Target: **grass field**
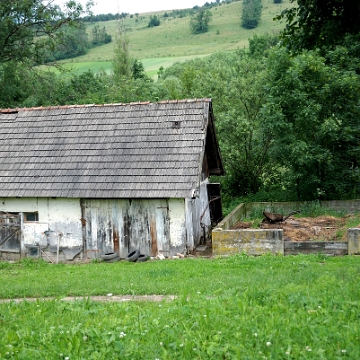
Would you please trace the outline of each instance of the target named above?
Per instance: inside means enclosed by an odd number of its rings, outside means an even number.
[[[283,0],[282,4],[274,4],[273,0],[262,0],[263,8],[261,21],[257,29],[247,30],[240,26],[241,19],[242,1],[229,4],[223,4],[211,9],[213,15],[208,32],[204,34],[193,35],[189,28],[190,17],[178,18],[163,18],[164,12],[141,14],[132,18],[128,17],[125,21],[129,42],[131,57],[143,61],[145,70],[149,76],[154,76],[162,65],[165,68],[176,62],[199,56],[203,56],[220,51],[232,51],[248,47],[248,39],[255,34],[278,33],[285,23],[272,20],[284,9],[290,6],[289,0]],[[77,72],[87,71],[89,69],[96,71],[110,69],[113,56],[114,41],[111,43],[91,49],[87,54],[71,60],[73,68]],[[118,25],[118,21],[106,21],[88,25],[89,35],[93,26],[105,27],[107,32],[115,38]],[[148,28],[149,16],[155,14],[161,17],[161,23],[159,27]]]
[[[205,55],[193,56],[192,55],[186,56],[171,57],[155,58],[149,58],[142,61],[147,75],[157,80],[157,73],[162,65],[164,69],[169,67],[176,62],[180,62],[192,59],[196,57],[203,57],[207,56],[206,53]],[[72,73],[80,74],[89,70],[95,73],[104,71],[110,74],[112,67],[112,61],[87,62],[69,61],[63,66]],[[57,72],[56,67],[50,70]]]
[[[94,263],[83,265],[54,265],[41,262],[24,261],[12,264],[0,262],[0,298],[55,296],[55,300],[0,303],[0,358],[23,359],[261,359],[360,359],[360,257],[288,256],[271,256],[251,257],[239,255],[226,258],[154,261],[142,263]],[[178,296],[175,300],[159,303],[142,301],[111,303],[98,303],[86,298],[91,295],[104,295],[109,294],[170,294]],[[59,299],[66,295],[84,296],[83,300],[68,303]]]

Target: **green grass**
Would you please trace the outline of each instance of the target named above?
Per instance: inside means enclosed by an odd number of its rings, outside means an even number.
[[[147,75],[156,79],[160,67],[163,66],[164,69],[171,66],[176,62],[182,62],[188,60],[194,59],[196,57],[203,57],[208,56],[206,53],[205,55],[195,56],[190,55],[188,56],[166,57],[160,58],[149,58],[142,61]],[[94,73],[98,73],[104,71],[110,74],[112,67],[112,61],[84,62],[80,62],[74,58],[72,61],[69,61],[62,66],[71,73],[80,74],[89,70],[93,71]],[[56,68],[48,68],[52,71],[59,73]]]
[[[240,255],[226,258],[209,259],[192,259],[135,263],[120,262],[111,264],[95,263],[84,265],[53,265],[40,262],[24,261],[12,264],[0,263],[1,288],[0,297],[55,296],[56,300],[0,304],[0,358],[27,359],[115,359],[123,358],[140,359],[275,359],[360,359],[359,339],[360,335],[360,257],[286,256],[271,256],[251,257]],[[96,303],[85,297],[92,295],[104,295],[110,292],[114,294],[177,294],[175,301],[156,303],[150,302]],[[71,303],[59,300],[64,295],[79,295],[86,298]]]
[[[151,76],[155,76],[160,66],[167,67],[176,61],[182,61],[190,57],[204,56],[219,51],[231,51],[248,48],[248,41],[254,34],[277,33],[284,27],[284,22],[273,21],[274,17],[287,7],[291,6],[289,0],[283,0],[283,4],[274,4],[273,0],[263,0],[262,20],[256,29],[249,30],[242,28],[240,24],[241,20],[242,5],[241,1],[219,6],[211,10],[213,14],[208,33],[193,35],[189,28],[190,17],[180,18],[162,18],[163,12],[158,12],[146,14],[142,14],[138,17],[129,18],[125,20],[129,42],[131,57],[142,60],[147,74]],[[113,55],[114,41],[118,25],[117,21],[91,23],[88,28],[89,35],[93,26],[105,26],[107,33],[113,36],[113,41],[108,44],[91,49],[87,54],[71,60],[71,62],[79,63],[79,67],[75,67],[76,71],[86,71],[90,69],[96,71],[101,68],[108,71]],[[161,26],[148,28],[149,16],[155,14],[161,17]]]

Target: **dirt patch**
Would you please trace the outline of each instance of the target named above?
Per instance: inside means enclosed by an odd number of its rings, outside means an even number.
[[[261,223],[260,228],[265,229],[283,229],[283,239],[286,241],[293,241],[297,242],[302,241],[344,241],[346,237],[346,223],[350,215],[341,218],[337,218],[332,216],[321,216],[313,218],[307,217],[298,218],[290,217],[283,222],[275,223],[274,224],[267,222]],[[237,222],[231,229],[248,229],[252,228],[251,222]]]

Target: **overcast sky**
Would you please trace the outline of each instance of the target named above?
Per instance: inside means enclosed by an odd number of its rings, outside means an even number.
[[[94,0],[95,3],[97,3],[92,9],[94,14],[118,13],[118,12],[122,13],[123,12],[132,14],[139,13],[155,11],[180,9],[191,8],[196,5],[201,6],[208,2],[213,2],[208,0]],[[66,2],[66,0],[55,0],[56,3],[60,5]],[[86,3],[86,0],[76,0],[84,4]]]

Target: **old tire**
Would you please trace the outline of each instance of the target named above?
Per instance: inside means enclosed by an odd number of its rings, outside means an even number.
[[[108,263],[112,263],[117,262],[121,260],[119,256],[117,256],[117,257],[110,260],[106,261]]]
[[[102,255],[101,258],[105,261],[109,261],[114,259],[120,256],[119,255],[119,254],[115,252],[111,252],[113,253],[107,253]]]
[[[137,258],[137,262],[143,262],[147,261],[147,258],[149,258],[145,255],[139,255],[138,260]]]
[[[139,250],[134,250],[133,252],[129,253],[126,259],[130,262],[135,262],[139,258],[140,254]]]

